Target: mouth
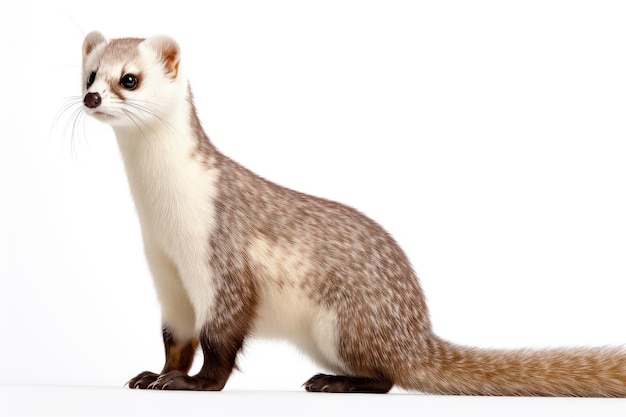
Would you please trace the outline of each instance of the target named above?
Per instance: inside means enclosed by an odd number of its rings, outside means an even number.
[[[85,111],[86,109],[87,114],[99,120],[104,121],[109,121],[114,119],[116,118],[112,115],[103,111],[86,108]]]

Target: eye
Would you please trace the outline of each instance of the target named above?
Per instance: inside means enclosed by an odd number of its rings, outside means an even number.
[[[136,88],[138,84],[138,79],[135,75],[131,74],[126,74],[121,78],[120,83],[120,85],[127,89],[132,90]]]
[[[95,80],[96,76],[96,72],[94,71],[95,72],[91,72],[87,80],[87,87],[90,87],[93,83]]]

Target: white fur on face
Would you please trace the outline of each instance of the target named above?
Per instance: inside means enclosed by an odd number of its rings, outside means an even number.
[[[143,129],[156,123],[166,124],[169,113],[177,110],[186,98],[187,84],[182,72],[175,78],[168,76],[163,69],[157,51],[140,39],[112,40],[120,45],[102,43],[98,45],[85,57],[83,65],[83,96],[88,93],[99,93],[103,102],[96,108],[84,108],[85,112],[97,119],[116,127],[136,128]],[[128,73],[137,76],[139,80],[138,86],[132,90],[124,88],[120,83],[122,77]],[[96,74],[93,84],[87,87],[87,80],[92,72]]]

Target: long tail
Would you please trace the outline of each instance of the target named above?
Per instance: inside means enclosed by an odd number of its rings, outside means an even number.
[[[431,360],[414,375],[407,387],[431,393],[467,395],[534,396],[620,397],[626,397],[626,349],[621,347],[609,348],[554,349],[542,350],[496,350],[480,349],[458,346],[437,338],[434,342]]]

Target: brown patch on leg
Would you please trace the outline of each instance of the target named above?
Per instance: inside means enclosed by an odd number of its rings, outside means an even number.
[[[310,392],[348,393],[387,393],[393,386],[392,382],[383,378],[377,379],[318,374],[307,381],[304,385],[305,389]]]
[[[204,362],[202,368],[196,376],[189,376],[180,370],[175,370],[162,374],[149,387],[157,389],[218,391],[223,389],[235,366],[236,356],[242,347],[253,321],[257,302],[256,290],[248,268],[242,268],[239,273],[223,273],[221,285],[216,296],[215,316],[205,326],[200,336],[200,344],[203,350]]]
[[[223,335],[208,337],[206,335],[202,337],[200,343],[202,347],[204,355],[204,363],[199,373],[194,376],[190,376],[183,372],[178,370],[174,370],[163,374],[158,377],[155,382],[151,384],[150,388],[168,390],[221,391],[226,383],[235,366],[236,357],[243,344],[243,337],[230,337]]]
[[[176,343],[170,333],[164,330],[163,335],[166,354],[166,362],[162,371],[161,374],[175,370],[186,372],[188,372],[192,365],[194,357],[198,344],[198,340],[196,339],[183,343]],[[165,342],[166,338],[170,341],[169,343]]]
[[[140,389],[152,388],[151,386],[158,379],[160,375],[176,371],[186,374],[192,366],[194,355],[198,345],[198,340],[194,340],[183,342],[177,342],[168,330],[164,328],[163,333],[163,338],[166,360],[161,374],[157,374],[149,371],[145,371],[132,378],[127,384],[129,388]]]

